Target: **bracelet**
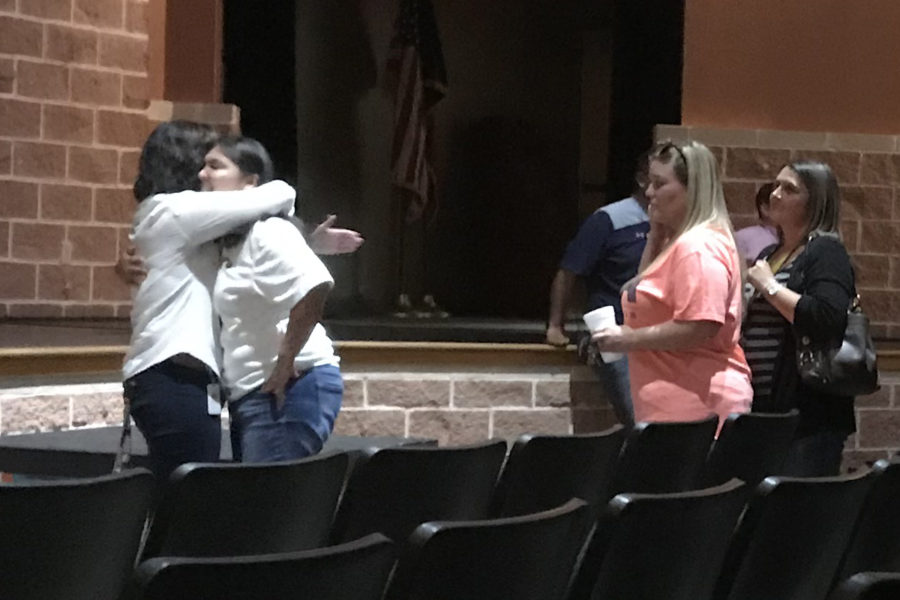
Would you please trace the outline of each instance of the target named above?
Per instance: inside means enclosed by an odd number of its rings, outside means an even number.
[[[765,286],[765,290],[766,294],[771,297],[776,295],[783,287],[781,284],[774,280]]]

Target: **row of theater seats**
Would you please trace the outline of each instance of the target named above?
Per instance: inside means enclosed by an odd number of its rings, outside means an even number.
[[[0,598],[39,600],[46,598],[114,600],[123,596],[139,598],[263,598],[378,599],[385,591],[389,600],[436,598],[517,598],[542,600],[622,598],[824,600],[835,584],[860,571],[900,571],[899,462],[880,461],[868,474],[805,480],[763,477],[777,472],[796,424],[796,415],[743,415],[730,417],[714,445],[715,417],[694,423],[640,424],[627,433],[618,427],[598,434],[567,436],[522,436],[508,453],[503,440],[463,447],[404,447],[365,452],[359,456],[342,453],[271,465],[184,465],[176,471],[139,548],[154,483],[143,470],[95,479],[0,486]],[[863,598],[879,586],[898,585],[892,576],[863,575],[837,586],[833,598]]]

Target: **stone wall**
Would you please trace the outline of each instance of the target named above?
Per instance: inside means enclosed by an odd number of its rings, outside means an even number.
[[[147,58],[148,38],[145,14],[146,0],[0,0],[0,237],[0,317],[128,317],[130,291],[116,280],[112,267],[127,236],[134,205],[131,193],[140,146],[147,134]]]

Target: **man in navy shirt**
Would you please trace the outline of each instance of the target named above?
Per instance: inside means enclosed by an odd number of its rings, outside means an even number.
[[[635,186],[632,196],[600,208],[584,221],[575,237],[569,243],[551,287],[550,312],[546,334],[546,343],[562,347],[570,342],[565,332],[565,318],[576,281],[583,280],[587,293],[586,312],[604,306],[613,305],[618,323],[622,325],[623,319],[620,296],[622,286],[636,275],[650,226],[647,214],[647,201],[644,195],[647,173],[647,157],[642,157],[635,179]],[[590,352],[589,361],[606,390],[617,417],[623,425],[632,426],[634,421],[628,374],[627,357],[610,363],[604,363],[598,352]]]

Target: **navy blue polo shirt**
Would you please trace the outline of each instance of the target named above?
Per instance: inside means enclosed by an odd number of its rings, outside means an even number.
[[[635,276],[646,241],[646,236],[650,226],[647,214],[635,198],[630,197],[600,208],[584,221],[575,237],[570,241],[559,267],[583,278],[587,289],[587,311],[606,305],[614,305],[618,324],[623,322],[620,295],[621,286]]]

